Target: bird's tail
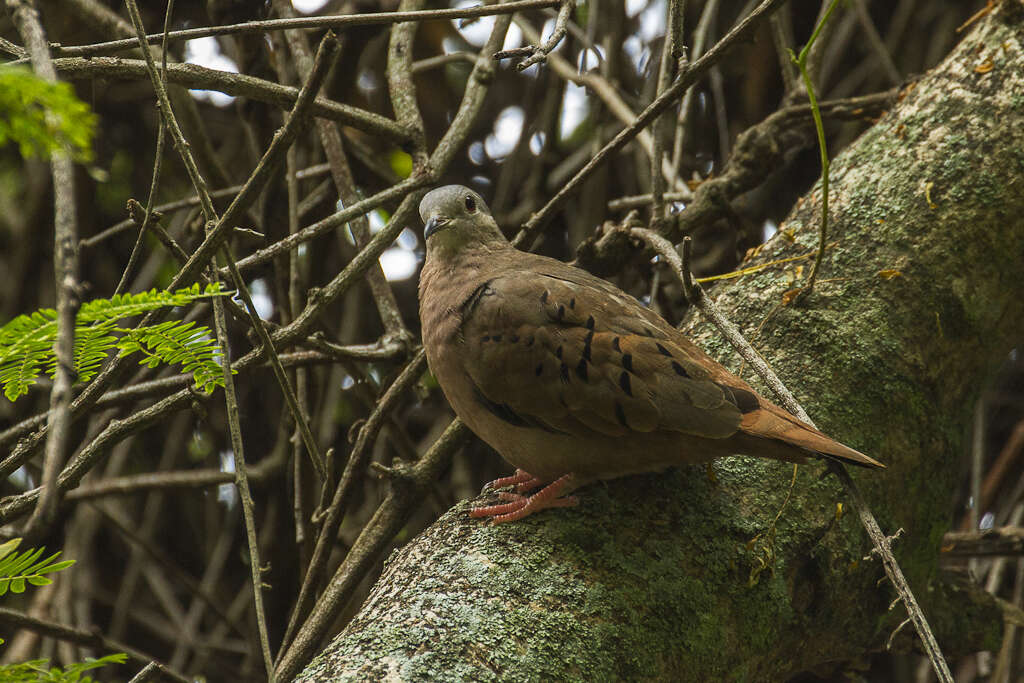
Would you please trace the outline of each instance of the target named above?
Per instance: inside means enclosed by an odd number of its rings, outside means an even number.
[[[797,461],[801,459],[799,451],[794,452],[795,448],[848,464],[873,468],[885,468],[885,465],[858,451],[842,444],[800,420],[786,411],[762,399],[760,408],[744,415],[740,428],[741,432],[758,440],[757,454],[784,460]]]

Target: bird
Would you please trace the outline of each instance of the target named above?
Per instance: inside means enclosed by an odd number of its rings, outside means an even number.
[[[751,386],[706,355],[680,331],[619,287],[570,264],[515,248],[502,233],[480,194],[464,186],[449,184],[426,193],[419,206],[427,252],[418,284],[422,338],[429,367],[454,411],[472,431],[517,469],[515,474],[492,481],[484,488],[497,491],[501,503],[471,508],[470,515],[506,524],[544,509],[577,505],[576,489],[596,481],[706,462],[720,456],[743,455],[797,462],[816,456],[875,469],[885,465],[831,438],[759,395]]]

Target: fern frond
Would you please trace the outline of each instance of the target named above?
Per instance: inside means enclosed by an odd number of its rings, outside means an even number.
[[[109,299],[98,299],[83,304],[78,313],[77,324],[81,325],[93,323],[114,322],[168,306],[182,306],[198,300],[226,294],[219,283],[211,283],[202,290],[198,284],[172,292],[154,289],[147,292],[118,295]]]
[[[29,549],[21,553],[15,552],[22,539],[16,538],[0,546],[0,595],[6,594],[9,590],[13,593],[23,593],[27,585],[41,586],[51,584],[52,580],[43,575],[62,570],[74,564],[74,560],[57,561],[60,551],[42,560],[39,559],[44,552],[43,548]]]
[[[123,664],[127,659],[127,655],[123,653],[116,653],[96,659],[87,657],[83,662],[78,662],[66,665],[63,669],[59,667],[49,667],[49,659],[40,659],[0,666],[0,682],[5,683],[38,683],[42,681],[46,683],[95,683],[94,679],[87,675],[83,676],[84,672],[111,664]]]
[[[170,321],[147,327],[125,330],[125,336],[117,343],[122,356],[138,351],[145,355],[140,364],[153,368],[158,366],[161,362],[172,365],[181,364],[185,372],[192,374],[197,388],[206,391],[223,384],[222,366],[223,355],[209,328],[190,322]]]
[[[198,300],[227,294],[217,282],[201,288],[198,284],[172,292],[155,290],[90,301],[82,305],[76,319],[74,368],[81,382],[91,381],[113,348],[118,348],[123,356],[133,351],[142,351],[148,355],[142,362],[153,368],[161,362],[183,365],[186,372],[192,372],[198,387],[208,390],[223,383],[219,364],[220,353],[207,328],[177,321],[132,330],[115,327],[118,321],[169,306],[183,306]],[[25,394],[43,371],[53,377],[56,373],[56,359],[53,349],[57,336],[56,310],[41,309],[31,314],[18,316],[0,328],[0,384],[7,399],[12,401]]]

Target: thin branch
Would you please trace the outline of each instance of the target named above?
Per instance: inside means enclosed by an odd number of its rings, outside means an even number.
[[[650,167],[652,195],[650,227],[659,233],[665,218],[665,201],[666,181],[662,169],[664,158],[666,138],[669,132],[664,114],[656,118],[652,124],[653,134],[653,144]],[[656,90],[656,97],[661,95],[668,87],[673,77],[678,61],[677,54],[678,50],[677,41],[683,30],[684,0],[670,0],[666,6],[666,26]]]
[[[426,368],[426,353],[421,349],[377,401],[372,412],[360,429],[357,439],[347,460],[342,478],[335,490],[332,501],[326,509],[313,554],[303,580],[299,595],[294,604],[282,644],[278,666],[284,659],[300,626],[306,631],[309,627],[302,622],[312,605],[317,587],[321,584],[338,529],[344,516],[355,485],[364,473],[373,443],[385,421],[397,402],[422,375]]]
[[[132,250],[119,282],[115,288],[113,297],[125,292],[128,285],[128,281],[134,270],[142,249],[143,239],[153,214],[152,208],[156,193],[162,168],[166,123],[163,117],[159,118],[158,126],[157,141],[150,186],[145,207],[145,212]],[[168,0],[165,16],[163,38],[161,53],[162,60],[161,67],[162,79],[166,88],[167,70],[167,36],[173,9],[173,0]]]
[[[554,51],[566,34],[568,21],[575,4],[575,0],[562,0],[555,22],[554,28],[548,39],[539,45],[533,45],[496,52],[494,56],[494,60],[500,60],[528,55],[526,59],[516,64],[515,69],[520,72],[533,65],[546,61],[550,53]]]
[[[352,204],[360,199],[338,128],[333,122],[317,119],[316,124],[320,140],[326,156],[337,193],[344,204]],[[404,326],[395,296],[379,263],[372,266],[365,275],[387,335],[400,340],[411,340],[411,335]],[[307,79],[313,66],[313,59],[306,36],[300,31],[285,31],[285,36],[294,60],[300,79]],[[356,246],[360,248],[370,239],[370,229],[366,214],[355,217],[349,224]],[[295,13],[290,2],[276,1],[275,7],[279,13]],[[403,118],[403,108],[398,107],[399,122],[408,128],[408,121]],[[414,145],[423,140],[419,129],[413,128],[416,132],[413,137]],[[392,37],[400,30],[401,24],[392,29]],[[408,51],[411,59],[412,48],[410,43]],[[337,63],[339,51],[332,60]]]
[[[213,90],[237,97],[245,97],[285,108],[293,106],[299,94],[298,89],[244,74],[222,71],[194,64],[169,64],[166,73],[169,83],[193,89]],[[381,115],[321,97],[313,103],[312,114],[319,118],[326,118],[400,144],[408,139],[409,132],[393,121]],[[138,80],[147,78],[146,63],[137,59],[99,57],[95,58],[62,58],[53,61],[60,76],[70,80],[82,80],[100,78],[116,78]]]
[[[555,209],[589,177],[591,173],[631,140],[656,117],[674,103],[690,85],[694,83],[734,45],[748,36],[760,22],[786,0],[764,0],[701,58],[690,65],[662,95],[654,100],[637,118],[635,122],[625,128],[608,143],[568,182],[558,192],[542,209],[532,215],[513,242],[521,248],[531,243],[538,232],[554,214]]]
[[[205,37],[254,33],[261,34],[268,31],[294,29],[332,29],[336,31],[355,26],[385,25],[403,22],[447,20],[511,14],[516,12],[553,7],[562,0],[518,0],[498,5],[480,5],[462,8],[407,12],[384,12],[268,20],[218,26],[200,27],[169,32],[168,37],[172,40],[188,40]],[[54,53],[65,57],[78,56],[91,56],[138,47],[139,41],[135,39],[124,39],[86,45],[70,46],[55,46]],[[149,44],[157,44],[163,39],[163,33],[145,35],[145,41]]]
[[[682,156],[686,147],[687,133],[694,97],[694,90],[691,86],[684,93],[676,120],[676,127],[673,145],[670,179],[674,182],[678,176],[682,161]],[[688,57],[690,61],[699,60],[704,54],[713,21],[718,12],[719,0],[707,0],[702,11],[701,15],[694,33],[692,48]],[[777,15],[773,13],[769,19],[773,19]]]
[[[401,530],[412,511],[448,464],[455,451],[463,445],[471,433],[460,419],[454,419],[423,457],[414,464],[392,466],[391,471],[398,476],[391,477],[392,489],[363,529],[315,604],[311,613],[289,649],[283,654],[276,671],[282,680],[293,678],[301,666],[313,656],[316,648],[340,610],[349,601],[362,580],[390,542]]]
[[[58,331],[55,343],[56,371],[50,397],[49,421],[42,478],[42,493],[35,511],[28,524],[27,536],[41,533],[53,520],[60,497],[55,481],[65,461],[71,422],[72,385],[75,381],[75,319],[79,307],[78,288],[77,222],[73,163],[68,148],[52,153],[51,166],[54,197],[54,269]],[[8,8],[30,56],[34,72],[45,81],[56,84],[58,79],[49,54],[45,34],[33,4],[24,0],[7,0]]]
[[[94,631],[68,626],[55,622],[30,616],[10,608],[0,606],[0,622],[14,629],[27,629],[46,636],[107,652],[124,652],[133,660],[147,665],[153,661],[152,657],[126,644],[106,637]],[[162,674],[167,678],[184,683],[189,683],[192,679],[172,670],[165,665],[160,664]]]

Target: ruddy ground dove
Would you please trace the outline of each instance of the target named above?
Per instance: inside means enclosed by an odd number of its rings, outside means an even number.
[[[497,523],[515,520],[545,508],[575,505],[571,491],[590,482],[738,454],[798,462],[813,454],[868,467],[883,467],[877,461],[832,439],[757,394],[749,385],[712,360],[669,323],[614,285],[566,263],[515,249],[500,231],[481,196],[466,187],[451,185],[429,191],[420,204],[427,250],[419,286],[422,333],[429,365],[455,412],[481,438],[518,469],[515,475],[490,483],[495,488],[514,485],[514,492],[500,492],[503,503],[472,509],[472,516],[490,517]]]

